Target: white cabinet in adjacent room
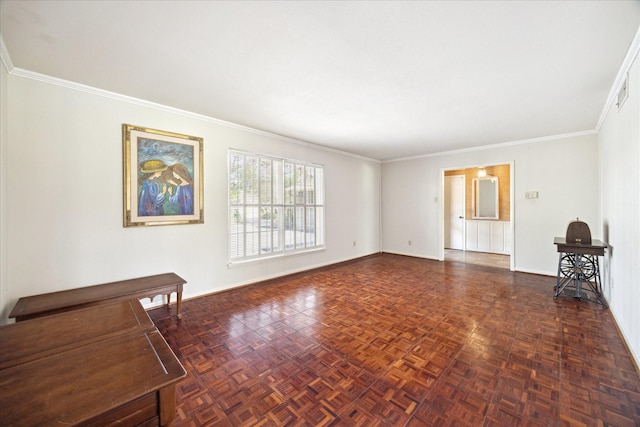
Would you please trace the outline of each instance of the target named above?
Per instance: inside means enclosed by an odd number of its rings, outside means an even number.
[[[510,254],[511,248],[511,229],[509,221],[473,220],[466,220],[466,245],[465,250],[487,252],[503,254]]]

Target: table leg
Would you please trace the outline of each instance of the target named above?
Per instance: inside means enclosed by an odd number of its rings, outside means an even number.
[[[576,291],[575,297],[581,300],[582,294],[581,295],[582,276],[581,255],[576,253],[574,256],[574,276]]]
[[[176,401],[175,386],[171,385],[161,388],[158,392],[159,416],[160,420],[159,425],[162,426],[172,426],[176,411]]]
[[[573,267],[565,273],[563,273],[562,268],[562,262],[565,257],[570,255],[568,254],[560,252],[558,259],[558,266],[557,277],[556,281],[554,298],[560,297],[560,295],[568,285],[574,281]],[[573,260],[573,255],[571,255],[571,259]]]
[[[562,253],[559,253],[558,264],[557,273],[557,277],[555,290],[556,290],[555,296],[558,296],[560,291],[561,279],[561,267]]]

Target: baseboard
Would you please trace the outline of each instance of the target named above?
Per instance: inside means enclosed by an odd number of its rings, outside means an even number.
[[[557,276],[557,272],[541,271],[543,270],[526,269],[518,268],[516,267],[513,271],[517,272],[547,276],[553,277],[555,278]]]
[[[299,274],[305,274],[317,271],[359,261],[367,258],[380,256],[383,252],[376,252],[370,254],[359,256],[358,257],[332,261],[329,262],[278,273],[249,280],[250,281],[234,283],[225,288],[213,291],[207,290],[201,292],[189,293],[183,293],[183,301],[201,297],[214,295],[245,287],[261,285],[273,280],[277,280]],[[142,304],[145,309],[152,309],[166,305],[166,296],[163,296],[159,301],[144,303]]]
[[[437,257],[431,257],[420,254],[405,252],[387,251],[383,251],[380,253],[387,254],[397,255],[404,256],[426,259],[431,260],[440,261],[442,260]]]
[[[635,369],[637,375],[640,377],[640,355],[636,354],[633,349],[628,345],[628,341],[623,329],[619,325],[614,312],[609,308],[609,312],[618,333],[622,340],[623,344],[631,357],[631,361]]]

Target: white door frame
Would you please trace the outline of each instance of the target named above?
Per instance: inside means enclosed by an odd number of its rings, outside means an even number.
[[[515,232],[515,223],[516,219],[515,210],[515,161],[509,161],[475,164],[466,166],[458,167],[440,168],[440,188],[439,205],[440,203],[439,228],[440,241],[439,250],[439,260],[444,262],[444,226],[445,204],[444,196],[445,176],[445,171],[459,170],[482,167],[495,166],[508,164],[510,167],[510,217],[511,241],[510,254],[510,271],[515,271],[515,255],[516,257],[515,244],[516,239]],[[464,246],[466,247],[466,241]]]
[[[462,203],[463,215],[461,218],[463,221],[461,233],[462,235],[462,243],[461,241],[462,250],[466,250],[466,227],[464,226],[464,219],[466,215],[466,175],[450,175],[444,177],[445,187],[445,196],[443,197],[444,207],[443,205],[445,214],[447,213],[448,209],[451,205],[451,200],[447,200],[447,195],[451,198],[451,192],[446,190],[450,190],[450,186],[447,185],[447,178],[462,178],[463,187],[462,196]],[[447,236],[451,236],[450,230],[447,230],[446,223],[447,225],[447,215],[443,216],[444,238],[443,242],[446,247]],[[449,228],[451,228],[451,224],[449,224]],[[448,215],[450,220],[451,215]]]

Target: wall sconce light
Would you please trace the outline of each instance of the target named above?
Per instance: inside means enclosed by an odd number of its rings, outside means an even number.
[[[478,177],[483,178],[481,177],[486,177],[487,173],[486,169],[484,168],[482,168],[478,170]]]

